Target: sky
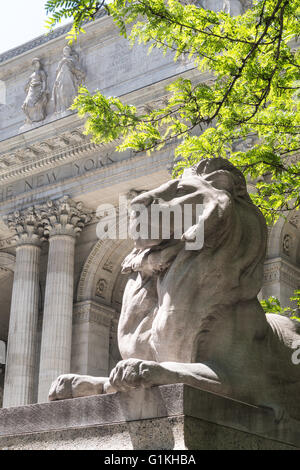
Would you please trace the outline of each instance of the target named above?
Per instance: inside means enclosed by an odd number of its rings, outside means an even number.
[[[45,22],[47,18],[44,7],[47,0],[0,0],[0,54],[34,38],[48,32],[45,26]]]

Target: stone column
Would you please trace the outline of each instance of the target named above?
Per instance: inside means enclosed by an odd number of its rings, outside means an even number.
[[[9,227],[15,230],[17,244],[16,259],[10,317],[6,365],[3,406],[10,407],[30,404],[34,402],[34,381],[36,346],[36,336],[38,313],[39,285],[39,266],[41,246],[43,231],[40,216],[33,207],[21,213],[16,212],[5,219]]]
[[[48,394],[51,383],[61,374],[70,373],[71,357],[72,331],[73,301],[75,238],[81,231],[88,218],[87,214],[83,212],[82,203],[76,203],[69,198],[65,197],[56,201],[49,201],[44,209],[45,234],[49,236],[49,250],[44,308],[41,348],[39,380],[38,401],[39,403],[48,401]]]

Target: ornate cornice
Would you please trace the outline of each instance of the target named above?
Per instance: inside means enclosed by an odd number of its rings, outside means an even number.
[[[83,134],[83,127],[66,132],[58,136],[50,138],[15,150],[13,152],[0,155],[0,182],[4,183],[13,180],[19,179],[36,173],[40,173],[43,169],[54,168],[58,164],[74,160],[75,161],[82,156],[88,155],[90,153],[94,153],[97,148],[102,148],[103,146],[92,143],[89,137]],[[106,146],[108,151],[113,147],[109,145]]]
[[[97,150],[102,152],[104,156],[109,157],[114,153],[116,147],[121,141],[117,139],[113,142],[102,144],[96,144],[91,141],[91,136],[87,136],[81,120],[72,130],[62,130],[61,134],[50,137],[46,139],[42,137],[40,140],[29,143],[25,146],[23,141],[15,146],[11,143],[11,150],[3,152],[0,156],[0,183],[8,183],[11,181],[17,180],[55,168],[60,165],[74,161],[75,162],[81,158],[88,157],[90,153],[94,155]],[[142,114],[151,109],[156,109],[165,105],[165,96],[153,100],[143,105],[137,106],[138,110]],[[45,122],[44,128],[53,121]]]

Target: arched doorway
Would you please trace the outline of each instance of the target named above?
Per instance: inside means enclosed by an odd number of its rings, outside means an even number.
[[[72,344],[72,361],[71,370],[75,373],[103,376],[107,376],[117,362],[121,359],[117,342],[117,326],[122,304],[123,294],[127,280],[127,276],[121,273],[121,263],[133,247],[133,242],[129,240],[99,240],[92,249],[83,267],[77,288],[76,304],[74,308]]]

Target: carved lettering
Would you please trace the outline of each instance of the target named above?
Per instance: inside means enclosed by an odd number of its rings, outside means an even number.
[[[0,188],[0,202],[1,202],[14,197],[19,194],[28,193],[36,189],[41,188],[56,183],[60,180],[77,176],[83,176],[91,171],[100,169],[115,163],[112,157],[108,155],[103,155],[95,158],[88,157],[88,159],[71,163],[60,168],[43,173],[29,177],[15,184]]]
[[[57,182],[58,176],[58,172],[52,171],[51,173],[41,174],[31,178],[30,180],[26,180],[24,181],[25,185],[25,191],[28,191],[45,186],[47,184],[51,184]]]
[[[25,191],[30,190],[34,189],[33,188],[33,179],[32,177],[31,182],[30,184],[28,180],[26,180],[24,181],[25,185]]]
[[[42,175],[38,175],[37,178],[36,185],[37,189],[38,187],[42,187],[45,183],[44,180],[45,176],[43,173]]]
[[[92,170],[96,170],[97,169],[102,168],[111,164],[115,162],[114,161],[110,156],[106,155],[105,156],[101,156],[97,159],[94,158],[90,158],[84,162],[74,163],[73,166],[74,167],[76,176],[80,176]]]
[[[81,174],[80,173],[80,166],[78,164],[74,163],[74,166],[77,170],[77,175]]]
[[[57,182],[58,171],[56,174],[54,171],[52,173],[48,173],[46,174],[47,180],[49,184],[56,182]]]
[[[3,188],[0,188],[0,202],[2,202],[15,196],[15,194],[14,187],[11,185],[8,186]]]

